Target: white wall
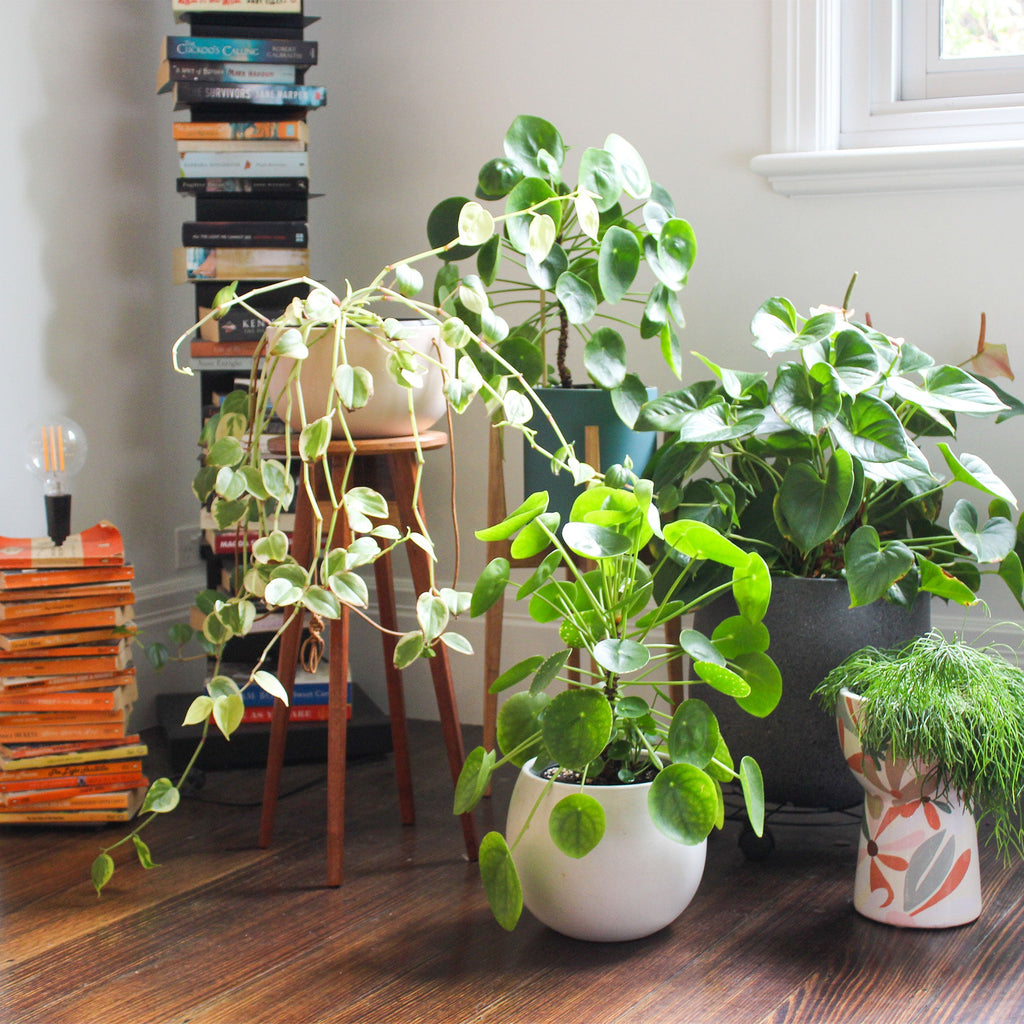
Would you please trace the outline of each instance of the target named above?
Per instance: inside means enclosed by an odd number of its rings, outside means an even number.
[[[759,365],[749,344],[748,320],[765,296],[784,293],[800,308],[839,301],[852,270],[861,272],[854,303],[888,333],[903,335],[947,361],[959,362],[975,345],[979,312],[987,311],[990,340],[1008,343],[1018,367],[1024,367],[1018,340],[1024,317],[1018,225],[1024,208],[1022,189],[808,199],[781,198],[747,168],[751,157],[767,150],[769,138],[769,0],[517,0],[306,0],[322,62],[306,79],[329,87],[328,106],[310,115],[313,189],[325,194],[310,205],[314,272],[332,286],[363,281],[385,263],[423,249],[426,214],[441,197],[472,192],[478,167],[499,152],[505,128],[518,112],[552,120],[577,152],[615,130],[634,143],[696,230],[701,250],[683,301],[689,323],[682,344],[737,368]],[[19,425],[45,409],[69,413],[89,432],[92,452],[75,501],[76,526],[107,516],[122,527],[153,625],[183,600],[195,577],[173,569],[173,530],[191,520],[196,387],[171,373],[167,348],[190,314],[190,295],[170,284],[170,253],[191,204],[175,195],[170,99],[152,92],[158,43],[174,26],[166,0],[35,0],[4,9],[8,37],[25,40],[2,66],[9,103],[1,194],[9,244],[4,248],[5,364],[14,370],[2,416],[3,534],[41,532],[43,503],[20,463]],[[464,572],[483,564],[471,530],[483,524],[484,431],[478,414],[456,428]],[[1024,426],[1018,419],[974,445],[1024,495],[1019,456]],[[479,658],[455,664],[463,718],[479,721]],[[673,386],[651,342],[638,342],[635,359],[640,372],[663,389]],[[432,714],[432,695],[424,673],[411,673],[409,701],[412,714]],[[538,645],[534,631],[512,614],[505,658]],[[435,458],[429,508],[440,508],[448,483],[443,459]],[[379,666],[371,659],[356,663],[356,675],[379,695]],[[146,684],[149,689],[180,685],[173,674]]]

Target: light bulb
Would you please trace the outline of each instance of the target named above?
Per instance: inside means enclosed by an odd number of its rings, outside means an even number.
[[[42,481],[46,508],[48,534],[55,545],[60,547],[70,532],[71,482],[83,467],[87,452],[87,441],[82,427],[72,420],[64,417],[53,417],[37,423],[29,429],[26,446],[26,465],[29,471]]]

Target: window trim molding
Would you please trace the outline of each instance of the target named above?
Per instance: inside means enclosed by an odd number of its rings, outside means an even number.
[[[841,136],[840,25],[844,0],[772,0],[771,48],[771,153],[753,157],[750,169],[768,179],[773,189],[783,195],[798,196],[1013,187],[1024,185],[1024,143],[1017,138],[938,144],[886,146],[876,132],[867,137],[871,144],[843,149]],[[889,108],[874,119],[900,118],[889,122],[894,128],[905,129],[908,113],[896,113]]]

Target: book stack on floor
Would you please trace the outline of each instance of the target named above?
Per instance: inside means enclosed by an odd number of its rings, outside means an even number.
[[[0,823],[86,824],[130,819],[142,804],[148,785],[141,760],[147,751],[139,736],[129,731],[129,715],[138,690],[129,650],[134,599],[132,567],[125,563],[121,534],[111,523],[102,522],[55,547],[49,538],[0,538]]]
[[[173,260],[173,281],[193,285],[197,321],[211,311],[218,290],[236,280],[241,291],[310,276],[308,205],[310,196],[308,114],[326,104],[326,88],[304,81],[319,59],[318,42],[304,38],[307,27],[318,19],[304,15],[302,0],[170,0],[177,30],[163,39],[156,89],[172,96],[175,111],[185,112],[171,124],[178,160],[177,191],[195,204],[190,218],[184,220]],[[267,321],[279,316],[293,297],[306,297],[309,286],[299,280],[254,301],[253,309],[234,309],[221,319],[207,321],[190,343],[190,362],[200,381],[200,409],[204,422],[247,377]],[[246,542],[245,531],[218,531],[203,523],[202,555],[206,562],[209,588],[218,590],[231,575],[239,542]]]

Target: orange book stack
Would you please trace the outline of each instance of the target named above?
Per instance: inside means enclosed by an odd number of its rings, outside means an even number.
[[[0,823],[87,823],[128,820],[139,810],[148,787],[141,760],[148,751],[138,735],[129,732],[129,715],[138,690],[129,647],[133,632],[133,568],[125,562],[121,533],[111,524],[104,521],[55,547],[48,538],[0,538]]]

